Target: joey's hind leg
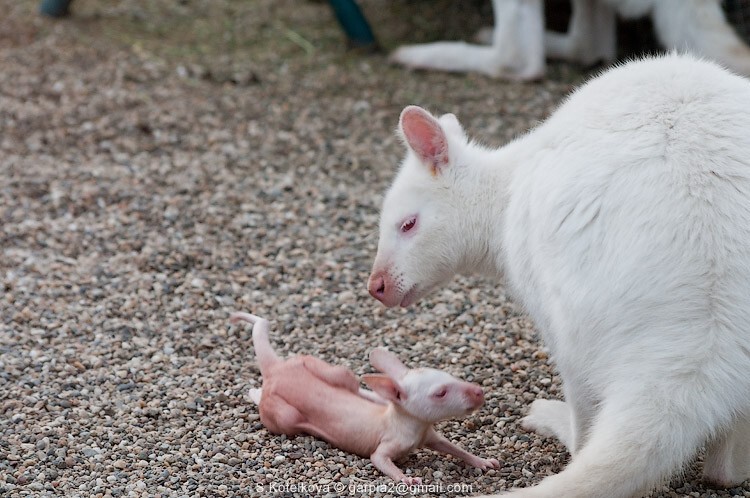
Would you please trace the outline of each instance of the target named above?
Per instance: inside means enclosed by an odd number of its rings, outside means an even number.
[[[703,475],[705,480],[710,483],[722,487],[729,487],[736,486],[750,478],[750,417],[746,417],[737,421],[726,431],[717,436],[708,445],[704,465]]]
[[[354,393],[358,393],[359,389],[359,381],[352,371],[342,366],[338,366],[330,365],[323,361],[312,357],[306,357],[303,361],[304,365],[309,372],[328,384],[332,386],[346,389]]]
[[[285,400],[277,395],[271,394],[265,397],[260,407],[260,413],[261,421],[271,433],[284,434],[292,436],[304,433],[329,441],[333,439],[329,433],[322,427],[309,422],[305,415]]]
[[[283,399],[272,394],[264,398],[259,410],[262,424],[271,432],[277,434],[295,435],[301,432],[300,425],[306,422],[305,416],[294,407],[290,405]]]

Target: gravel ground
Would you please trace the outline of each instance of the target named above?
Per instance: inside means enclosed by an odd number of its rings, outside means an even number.
[[[481,473],[445,456],[419,450],[400,466],[441,488],[430,495],[458,496],[528,485],[562,469],[569,457],[558,443],[520,430],[518,421],[533,398],[560,396],[560,382],[535,334],[533,325],[496,284],[478,278],[460,279],[408,311],[384,309],[366,294],[366,280],[377,242],[379,200],[403,152],[393,133],[400,108],[413,102],[440,112],[456,112],[472,135],[497,146],[542,120],[585,74],[573,66],[552,66],[549,79],[539,84],[506,84],[475,76],[407,72],[387,65],[384,56],[348,53],[326,4],[290,0],[149,2],[76,0],[73,19],[52,22],[36,16],[37,1],[0,0],[4,16],[0,21],[0,270],[4,292],[0,300],[0,496],[257,496],[362,495],[347,488],[389,483],[367,460],[348,455],[310,437],[284,438],[267,433],[245,392],[260,383],[248,329],[227,324],[231,310],[252,311],[273,321],[272,341],[280,354],[308,353],[366,374],[366,352],[382,344],[399,353],[410,366],[435,366],[486,387],[487,406],[467,419],[440,424],[444,434],[477,454],[504,460],[502,469]],[[402,41],[460,37],[483,23],[474,3],[440,0],[434,13],[422,2],[363,1],[364,6],[387,49]],[[653,496],[750,496],[750,486],[720,492],[703,487],[698,463]]]

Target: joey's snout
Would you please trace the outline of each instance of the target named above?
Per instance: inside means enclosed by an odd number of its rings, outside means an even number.
[[[476,385],[471,384],[465,387],[464,394],[473,409],[476,409],[480,407],[484,404],[484,394],[482,388]]]

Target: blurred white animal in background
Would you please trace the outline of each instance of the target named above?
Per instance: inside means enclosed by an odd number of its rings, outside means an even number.
[[[478,38],[488,45],[479,45],[462,42],[439,42],[399,47],[391,56],[392,60],[409,67],[459,72],[478,72],[494,77],[515,80],[534,80],[544,76],[546,58],[561,59],[586,65],[616,60],[616,15],[629,19],[651,16],[658,40],[665,48],[709,58],[742,75],[750,75],[750,49],[737,35],[727,21],[719,0],[572,0],[572,12],[568,32],[564,34],[545,31],[543,0],[493,0],[494,28],[480,31]]]

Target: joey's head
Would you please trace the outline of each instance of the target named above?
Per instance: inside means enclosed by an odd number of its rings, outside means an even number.
[[[379,246],[368,284],[370,294],[387,306],[408,306],[459,272],[466,257],[467,239],[471,237],[467,213],[467,196],[463,185],[470,169],[467,164],[470,146],[461,126],[453,113],[436,118],[422,108],[410,105],[400,114],[399,131],[407,146],[407,153],[395,180],[385,196],[381,212]]]
[[[382,397],[393,403],[415,418],[431,423],[467,415],[482,406],[484,402],[484,395],[480,386],[459,380],[447,373],[439,370],[424,368],[410,370],[392,353],[382,348],[377,348],[370,353],[370,364],[383,374],[373,374],[362,376],[365,383]]]

